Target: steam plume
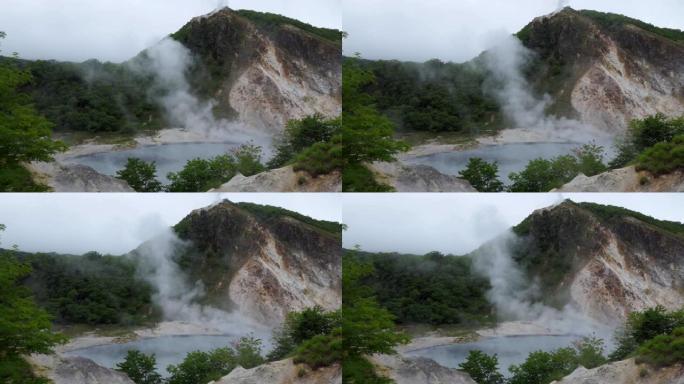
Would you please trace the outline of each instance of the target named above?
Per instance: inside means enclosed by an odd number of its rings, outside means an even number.
[[[191,282],[179,267],[175,258],[189,244],[179,239],[169,227],[152,239],[144,243],[136,251],[139,258],[139,264],[138,273],[154,287],[156,291],[152,298],[154,303],[161,308],[165,321],[181,321],[208,325],[217,329],[229,331],[233,333],[265,332],[265,328],[244,316],[237,311],[227,312],[217,308],[201,305],[199,301],[205,293],[205,289],[201,281]]]
[[[606,327],[598,323],[586,316],[570,304],[561,309],[552,308],[541,302],[542,295],[536,282],[530,282],[526,274],[518,265],[512,255],[512,249],[519,240],[511,230],[503,235],[488,243],[479,250],[474,258],[474,268],[480,273],[489,278],[491,288],[487,295],[490,302],[494,304],[501,319],[531,322],[542,326],[556,333],[582,335],[598,334],[608,339],[610,334]]]
[[[265,132],[259,131],[256,127],[215,117],[213,111],[216,104],[215,100],[202,101],[193,94],[186,76],[193,62],[193,57],[187,48],[172,38],[166,38],[146,51],[144,58],[133,61],[129,64],[133,69],[154,76],[156,93],[160,94],[157,101],[162,106],[167,118],[171,123],[204,137],[212,139],[224,139],[233,142],[242,143],[253,141],[258,145],[268,148],[271,140]]]
[[[488,92],[493,93],[502,106],[504,115],[516,126],[512,128],[524,128],[535,131],[548,140],[562,140],[572,142],[589,142],[593,140],[602,141],[607,138],[604,133],[593,127],[576,120],[563,117],[547,116],[546,111],[553,101],[548,94],[539,97],[535,95],[523,72],[524,68],[529,64],[534,57],[533,52],[523,46],[518,38],[506,34],[496,37],[494,47],[487,51],[484,56],[485,67],[491,72],[491,77],[486,87]]]

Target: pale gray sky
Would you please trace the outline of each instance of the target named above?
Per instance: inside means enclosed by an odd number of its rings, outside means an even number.
[[[553,12],[561,6],[569,5],[576,9],[589,9],[624,14],[663,27],[684,29],[684,1],[678,0],[467,0],[343,0],[343,28],[350,34],[344,43],[344,51],[347,56],[358,52],[368,59],[393,59],[419,61],[437,58],[447,61],[464,62],[476,56],[491,45],[492,37],[502,33],[515,33],[536,17]]]
[[[5,55],[15,52],[28,59],[48,59],[82,61],[92,58],[117,62],[125,61],[169,34],[176,31],[194,17],[209,13],[220,5],[228,5],[234,9],[250,9],[282,14],[320,27],[341,28],[341,0],[2,0],[0,15],[0,31],[7,32],[7,37],[0,48]]]
[[[556,194],[552,193],[534,194],[434,194],[344,194],[343,199],[343,222],[349,226],[343,237],[344,247],[351,248],[358,244],[366,251],[394,251],[417,254],[423,254],[435,250],[445,253],[460,254],[468,253],[521,221],[535,210],[552,205],[569,198],[577,202],[585,201],[620,206],[661,219],[684,222],[684,194],[614,194],[604,193]]]
[[[158,233],[164,228],[174,225],[193,210],[207,206],[223,199],[239,202],[243,201],[278,206],[319,219],[341,222],[341,201],[335,194],[267,193],[216,194],[212,193],[190,194],[100,194],[94,193],[72,194],[65,193],[51,194],[15,194],[3,193],[0,197],[0,223],[7,225],[6,231],[0,234],[0,246],[8,248],[15,244],[22,250],[32,252],[54,252],[81,254],[90,251],[97,251],[102,253],[121,254],[128,252]]]

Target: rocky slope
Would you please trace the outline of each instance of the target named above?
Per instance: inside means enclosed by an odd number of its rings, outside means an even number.
[[[194,211],[174,227],[179,237],[190,244],[178,257],[178,262],[183,271],[194,281],[201,280],[206,290],[206,302],[227,309],[239,308],[241,312],[265,324],[280,324],[288,312],[318,305],[329,310],[337,309],[341,303],[341,229],[336,224],[312,220],[288,211],[261,206],[240,204],[223,201],[212,206]]]
[[[630,120],[660,113],[672,116],[684,114],[684,32],[657,28],[639,21],[621,16],[590,11],[578,11],[566,8],[559,12],[535,19],[518,34],[525,46],[535,52],[539,59],[531,73],[531,79],[541,93],[550,93],[556,101],[549,111],[565,115],[578,116],[584,121],[610,132],[617,133],[625,130]]]
[[[341,367],[338,365],[327,367],[323,367],[313,371],[302,365],[294,364],[290,358],[285,360],[268,363],[251,369],[246,369],[239,367],[234,370],[228,375],[217,381],[211,383],[218,384],[321,384],[342,384],[342,376]],[[302,374],[299,372],[306,372]]]
[[[678,171],[669,174],[656,177],[647,172],[638,172],[633,165],[628,167],[612,170],[593,176],[589,177],[582,174],[578,175],[574,180],[551,192],[684,192],[684,172]]]
[[[513,257],[532,279],[538,282],[545,302],[558,306],[570,303],[592,318],[603,323],[610,324],[624,320],[629,312],[662,305],[669,309],[680,309],[684,304],[684,224],[663,222],[620,208],[566,201],[558,205],[536,211],[515,228],[521,239],[512,247]]]
[[[98,365],[91,360],[80,357],[67,357],[55,355],[32,355],[27,359],[32,365],[35,374],[50,380],[54,384],[135,384],[124,374]]]
[[[47,185],[54,192],[135,192],[125,181],[109,176],[101,174],[90,167],[76,164],[63,164],[56,162],[49,163],[45,162],[34,162],[26,165],[27,169],[31,172],[35,181],[40,184]]]
[[[231,115],[251,124],[259,124],[273,131],[281,131],[288,120],[317,113],[327,116],[338,116],[341,112],[341,33],[335,31],[312,27],[281,16],[225,8],[207,15],[195,18],[172,36],[189,49],[198,61],[190,76],[197,92],[213,98],[217,101],[216,110]]]
[[[590,370],[580,367],[571,374],[559,381],[555,381],[551,384],[684,384],[684,367],[678,366],[657,369],[644,365],[637,365],[633,358],[604,365]]]
[[[291,165],[286,167],[270,170],[248,177],[239,174],[235,176],[228,182],[215,189],[208,192],[342,192],[342,187],[341,175],[338,171],[330,174],[313,177],[306,172],[302,171],[295,172]]]
[[[397,192],[477,192],[467,181],[454,176],[442,174],[432,167],[424,165],[407,165],[400,162],[376,162],[367,166],[374,174],[377,182],[391,186]]]
[[[370,359],[376,367],[376,372],[381,376],[390,378],[397,384],[475,384],[475,382],[466,374],[457,370],[444,367],[429,359],[421,358],[408,359],[397,355],[393,356],[387,355],[375,355]]]

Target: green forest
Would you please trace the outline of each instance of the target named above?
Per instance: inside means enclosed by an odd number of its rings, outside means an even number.
[[[435,59],[424,63],[419,63],[392,61],[359,61],[362,69],[370,71],[376,80],[364,86],[363,90],[376,100],[377,108],[392,119],[400,130],[416,131],[445,132],[449,131],[466,133],[475,135],[495,131],[503,126],[503,117],[498,103],[493,95],[486,93],[488,73],[477,60],[463,64],[447,63]]]
[[[406,325],[415,324],[447,325],[452,324],[467,326],[488,324],[496,320],[494,308],[487,300],[486,293],[490,287],[488,280],[474,272],[471,257],[444,255],[438,252],[432,252],[422,256],[391,253],[368,253],[348,250],[349,258],[359,263],[366,263],[372,266],[373,271],[362,279],[362,284],[368,287],[379,304],[391,312],[395,317],[397,323]]]

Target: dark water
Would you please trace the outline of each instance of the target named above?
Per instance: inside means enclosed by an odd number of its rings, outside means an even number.
[[[575,149],[582,145],[575,143],[517,143],[515,144],[489,145],[469,150],[435,154],[416,158],[408,160],[407,163],[415,165],[430,165],[442,173],[452,175],[458,175],[459,171],[465,169],[470,158],[481,158],[489,162],[497,161],[499,165],[499,178],[506,184],[510,184],[509,173],[518,172],[524,169],[530,160],[541,158],[549,159],[561,155],[570,154]]]
[[[551,351],[556,349],[570,346],[573,342],[579,340],[579,336],[511,336],[507,337],[496,337],[483,339],[472,343],[457,344],[428,348],[405,354],[412,357],[426,357],[432,359],[441,365],[452,368],[458,368],[459,364],[466,360],[469,350],[479,350],[490,355],[497,354],[499,363],[499,370],[506,377],[510,376],[508,369],[510,365],[524,363],[529,353],[540,350],[545,351]]]
[[[125,166],[128,158],[139,158],[148,162],[155,161],[157,168],[157,177],[163,184],[168,182],[167,176],[168,172],[178,172],[184,167],[187,161],[196,158],[208,159],[228,152],[240,146],[236,143],[178,143],[176,144],[169,144],[140,147],[128,150],[100,153],[76,157],[68,160],[69,163],[75,163],[88,166],[103,174],[113,176]]]
[[[198,350],[203,351],[209,351],[218,348],[229,346],[241,337],[230,335],[213,336],[203,335],[196,336],[165,336],[138,340],[120,344],[112,344],[97,346],[75,350],[64,354],[71,356],[80,356],[93,360],[98,364],[110,368],[116,368],[117,364],[123,361],[128,351],[135,349],[147,354],[156,354],[158,372],[163,376],[168,377],[167,366],[171,364],[178,364],[184,359],[187,353]]]

